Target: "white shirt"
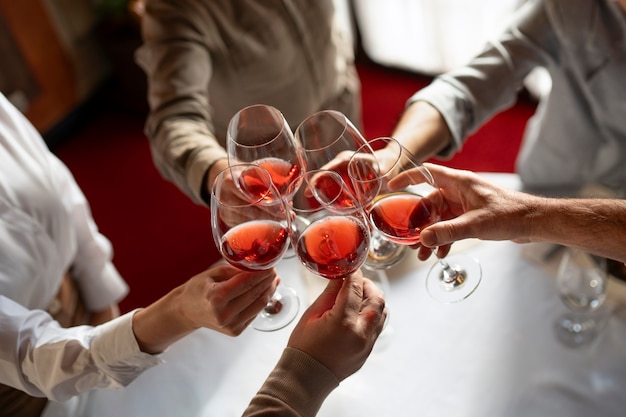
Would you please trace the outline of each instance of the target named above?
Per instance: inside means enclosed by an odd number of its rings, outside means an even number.
[[[81,326],[68,329],[61,328],[45,311],[57,293],[63,275],[71,269],[88,310],[95,311],[117,302],[126,295],[128,288],[111,262],[112,250],[110,242],[98,231],[85,198],[66,166],[50,152],[39,134],[29,121],[0,93],[0,383],[15,387],[35,396],[44,396],[56,400],[63,400],[89,389],[127,386],[140,372],[161,361],[139,350],[131,328],[132,312],[99,327]]]

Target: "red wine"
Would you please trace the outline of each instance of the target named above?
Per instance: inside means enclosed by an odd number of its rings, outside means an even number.
[[[373,162],[369,159],[357,159],[350,168],[350,172],[346,171],[344,180],[350,184],[351,191],[353,192],[363,206],[369,207],[377,196],[383,182],[378,171],[378,167],[373,165]]]
[[[256,161],[256,164],[266,169],[270,174],[273,184],[281,195],[284,195],[292,181],[300,175],[300,167],[296,164],[274,157],[268,157]]]
[[[256,161],[256,164],[262,167],[269,173],[272,182],[280,195],[284,195],[288,187],[293,180],[299,176],[300,172],[299,166],[278,158],[271,157],[262,159]],[[261,178],[261,173],[253,168],[244,170],[238,180],[238,187],[253,201],[261,199],[270,202],[274,201],[281,196],[274,196],[268,187],[265,178]]]
[[[357,218],[346,216],[328,216],[311,224],[299,238],[295,249],[303,263],[311,270],[325,278],[332,279],[342,278],[358,270],[367,257],[369,242],[369,232],[366,225]]]
[[[226,260],[230,263],[240,268],[253,271],[267,269],[274,266],[281,258],[286,251],[289,237],[288,232],[285,226],[278,222],[266,220],[258,220],[244,223],[236,226],[225,233],[221,240],[221,252]]]
[[[395,243],[409,245],[415,244],[420,242],[419,236],[422,229],[435,221],[431,202],[427,199],[417,195],[405,193],[398,193],[384,196],[379,200],[375,202],[370,211],[369,215],[372,222],[376,228],[384,234],[386,238]]]
[[[346,208],[355,207],[355,196],[350,192],[352,192],[345,182],[345,178],[340,179],[336,176],[321,173],[314,177],[314,182],[311,186],[315,189],[311,191],[315,193],[314,199],[310,201],[312,207],[316,207],[319,206],[319,201],[329,206],[340,208]],[[314,201],[315,198],[317,202]]]

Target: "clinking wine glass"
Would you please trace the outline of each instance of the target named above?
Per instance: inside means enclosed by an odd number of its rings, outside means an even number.
[[[365,215],[359,203],[339,175],[335,171],[321,170],[304,172],[300,186],[295,190],[289,202],[291,235],[292,244],[301,263],[309,270],[315,274],[328,279],[342,279],[357,271],[366,260],[370,241],[370,233]]]
[[[255,164],[236,164],[225,169],[216,175],[211,194],[211,223],[215,244],[226,261],[241,269],[251,271],[265,270],[274,267],[283,257],[289,245],[289,222],[285,202],[275,188],[268,172],[263,168]],[[271,300],[251,325],[257,330],[268,331],[277,330],[286,326],[296,317],[299,307],[299,299],[294,290],[280,283]]]
[[[366,208],[370,222],[377,230],[389,240],[398,244],[412,246],[420,243],[420,234],[422,229],[440,220],[446,209],[430,172],[405,148],[395,138],[383,137],[370,141],[370,146],[386,156],[380,160],[367,149],[363,152],[357,150],[351,158],[348,169],[355,191]],[[479,285],[482,275],[480,264],[475,259],[460,255],[453,255],[443,258],[439,258],[427,275],[426,284],[428,292],[435,300],[447,303],[460,301],[469,296]]]
[[[244,163],[253,163],[263,167],[268,171],[277,190],[284,197],[291,182],[299,178],[303,168],[301,149],[288,124],[282,113],[272,105],[256,104],[241,109],[232,117],[228,125],[226,146],[228,155],[229,165]],[[285,257],[289,258],[295,255],[289,247]]]
[[[594,314],[603,304],[606,297],[607,273],[606,260],[577,249],[566,248],[559,265],[557,276],[557,286],[560,298],[569,310],[559,318],[556,324],[557,338],[567,346],[576,347],[589,343],[597,337],[600,325],[598,319],[602,315]]]
[[[277,109],[268,105],[258,104],[243,108],[231,118],[227,131],[227,149],[229,164],[252,163],[262,166],[270,173],[273,183],[283,197],[291,182],[297,178],[303,170],[300,148],[283,114]]]
[[[296,141],[300,144],[306,169],[310,171],[322,169],[332,170],[338,173],[348,187],[352,186],[347,173],[347,165],[352,154],[359,148],[363,152],[373,152],[364,137],[354,125],[343,113],[332,110],[325,110],[313,114],[306,118],[298,127],[295,132]],[[406,252],[406,247],[390,242],[374,229],[372,229],[370,246],[368,256],[364,266],[369,269],[386,269],[398,263],[403,257]]]

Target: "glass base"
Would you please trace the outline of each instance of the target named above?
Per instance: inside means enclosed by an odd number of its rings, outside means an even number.
[[[299,310],[299,298],[295,290],[290,287],[283,285],[279,285],[276,290],[271,301],[267,305],[257,316],[252,323],[252,327],[257,330],[266,332],[279,330],[290,324],[295,318]]]
[[[370,247],[367,258],[363,266],[367,269],[372,270],[382,270],[387,269],[399,263],[403,259],[407,252],[407,246],[397,244],[390,241],[375,233],[373,233],[371,239]]]
[[[482,278],[482,269],[479,262],[476,259],[463,255],[454,254],[441,259],[431,267],[426,280],[426,284],[427,290],[432,298],[439,302],[446,303],[452,303],[462,301],[474,292],[478,286]],[[445,268],[446,263],[451,268]]]
[[[558,340],[564,345],[568,347],[575,348],[590,344],[598,335],[598,326],[595,319],[592,317],[580,314],[572,313],[566,313],[559,317],[559,318],[555,323],[555,333]]]

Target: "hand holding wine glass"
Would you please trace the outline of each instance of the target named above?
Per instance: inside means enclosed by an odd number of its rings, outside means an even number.
[[[304,173],[301,184],[293,193],[289,203],[292,244],[298,257],[304,266],[314,273],[328,279],[341,279],[357,271],[366,260],[370,241],[369,226],[360,205],[341,178],[335,171],[316,170]]]
[[[235,266],[247,271],[264,270],[274,267],[283,257],[287,249],[289,241],[289,223],[285,203],[274,186],[268,171],[254,164],[238,164],[225,169],[216,176],[211,195],[211,222],[215,244],[226,261]],[[253,323],[253,327],[262,330],[276,330],[289,324],[295,317],[298,310],[298,298],[292,290],[279,285],[272,299]]]
[[[365,205],[371,224],[390,241],[407,246],[419,246],[421,231],[426,227],[439,221],[446,212],[445,204],[428,169],[414,158],[397,140],[388,137],[375,139],[370,142],[372,148],[377,149],[386,156],[384,162],[377,157],[377,153],[371,154],[367,148],[364,152],[357,150],[351,159],[348,168],[349,175],[360,201]],[[455,257],[440,258],[427,277],[427,288],[432,297],[443,302],[453,302],[462,300],[471,294],[479,284],[482,274],[480,266],[475,260],[455,255]],[[442,250],[439,255],[446,254],[448,250]]]

